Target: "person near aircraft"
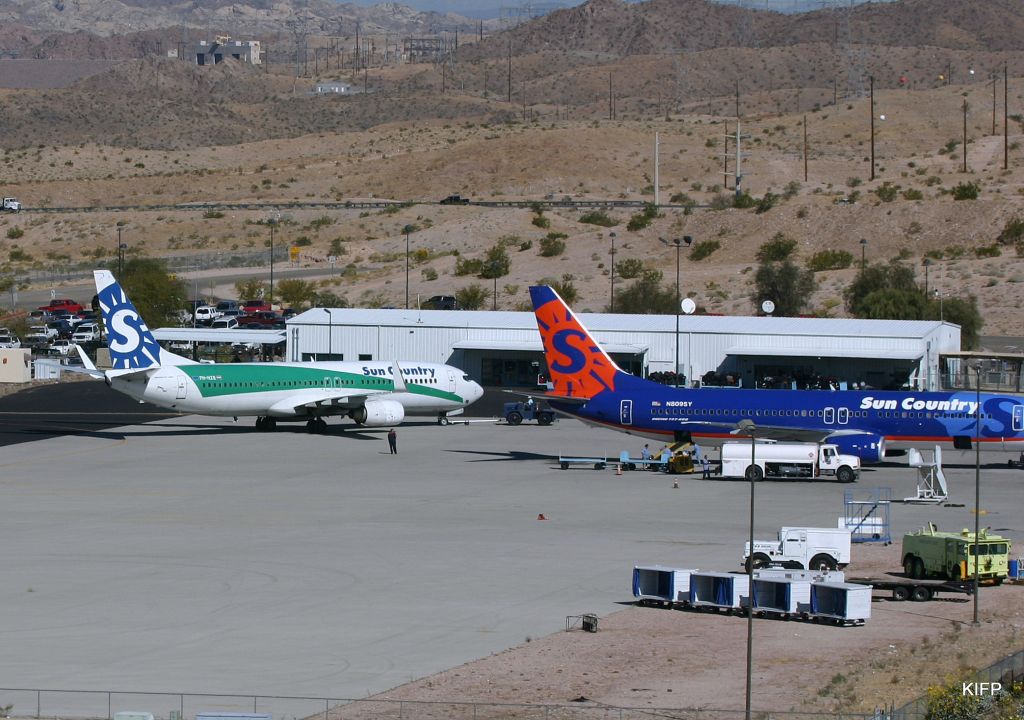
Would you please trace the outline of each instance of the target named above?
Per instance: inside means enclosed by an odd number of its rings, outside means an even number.
[[[389,446],[390,454],[397,454],[397,434],[394,428],[391,428],[387,435],[387,439]]]

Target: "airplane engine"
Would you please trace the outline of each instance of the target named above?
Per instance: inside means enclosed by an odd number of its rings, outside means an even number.
[[[395,425],[401,423],[405,417],[404,408],[401,403],[391,400],[373,400],[365,403],[362,407],[354,409],[351,413],[352,420],[360,424],[372,427]]]
[[[873,463],[882,462],[885,457],[885,438],[877,434],[867,433],[857,433],[859,434],[841,435],[833,436],[826,438],[825,442],[837,445],[840,453],[858,456],[864,463]]]

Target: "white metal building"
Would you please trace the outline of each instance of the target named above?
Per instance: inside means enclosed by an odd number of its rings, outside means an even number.
[[[579,313],[582,322],[623,369],[639,375],[673,371],[676,366],[689,385],[711,373],[746,388],[772,383],[803,387],[812,376],[882,388],[911,385],[937,389],[939,354],[960,351],[960,327],[946,322],[797,318],[598,314]],[[416,360],[447,363],[463,368],[472,378],[488,386],[533,386],[545,368],[540,337],[532,312],[513,312],[314,308],[291,319],[287,325],[286,359],[296,361],[317,359],[352,360]]]

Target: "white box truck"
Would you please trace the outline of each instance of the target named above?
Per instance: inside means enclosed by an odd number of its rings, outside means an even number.
[[[0,207],[3,211],[14,212],[20,212],[22,208],[21,203],[12,197],[2,198],[2,204]]]
[[[841,454],[835,444],[795,443],[755,443],[752,453],[751,443],[723,443],[721,451],[721,477],[736,477],[757,480],[769,477],[780,478],[816,479],[822,477],[833,477],[840,482],[846,483],[853,482],[859,477],[861,468],[860,460],[857,456]]]
[[[779,531],[777,540],[770,541],[754,540],[753,563],[755,568],[774,566],[799,570],[805,569],[830,571],[844,568],[850,561],[851,535],[849,529],[802,527],[782,527]],[[749,541],[745,545],[742,563],[746,567],[750,553]]]

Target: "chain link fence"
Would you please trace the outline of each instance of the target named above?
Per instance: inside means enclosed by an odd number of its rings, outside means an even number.
[[[384,699],[360,699],[107,691],[75,691],[44,689],[16,689],[0,688],[0,706],[12,706],[9,711],[10,717],[61,718],[91,720],[112,719],[117,712],[151,712],[157,720],[192,720],[200,713],[223,712],[269,715],[273,720],[647,720],[657,718],[684,720],[742,720],[745,714],[742,709],[621,707],[603,705],[587,701],[569,704],[550,704],[420,701]],[[752,714],[758,720],[878,720],[885,715],[817,712],[766,711],[760,710]]]

